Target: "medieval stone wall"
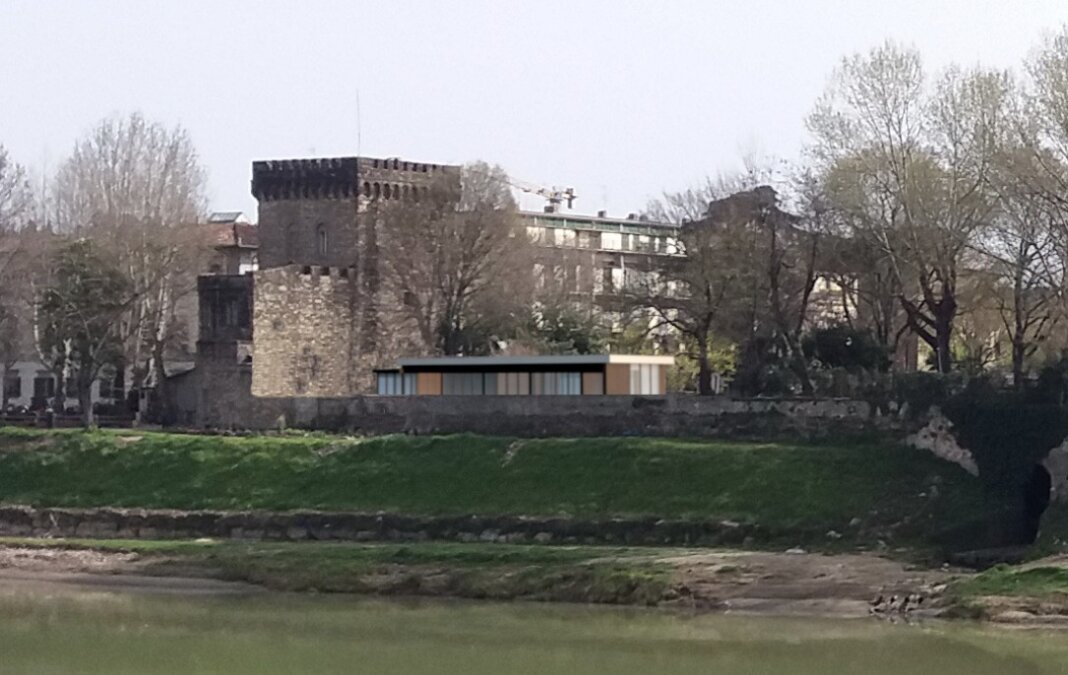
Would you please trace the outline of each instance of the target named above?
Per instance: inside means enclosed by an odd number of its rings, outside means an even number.
[[[456,168],[400,160],[395,158],[385,159],[348,157],[336,158],[265,161],[254,163],[252,191],[259,203],[260,267],[265,268],[294,264],[308,264],[341,267],[353,266],[373,251],[377,221],[373,213],[363,216],[369,207],[416,199],[416,193],[425,194],[432,180]]]
[[[252,192],[259,202],[260,271],[255,275],[253,392],[259,396],[343,396],[368,392],[373,385],[372,368],[389,362],[409,348],[408,327],[396,314],[396,302],[383,288],[384,272],[379,258],[381,210],[405,201],[421,199],[435,179],[454,168],[398,159],[338,158],[254,162]]]
[[[252,395],[261,397],[280,396],[344,396],[361,389],[371,377],[371,365],[360,358],[353,340],[353,307],[356,294],[352,268],[322,267],[311,265],[293,265],[256,272],[255,279]]]
[[[681,437],[764,438],[778,437],[811,438],[879,432],[904,433],[904,423],[898,416],[879,416],[866,401],[831,399],[761,399],[743,400],[679,395],[656,397],[626,396],[435,396],[401,397],[358,396],[350,397],[283,397],[255,398],[256,413],[245,420],[247,430],[273,429],[283,425],[302,429],[373,434],[398,433],[426,434],[465,433],[527,437],[666,436]]]
[[[261,269],[294,264],[311,264],[335,267],[353,266],[359,259],[360,225],[358,219],[358,200],[354,198],[317,198],[313,199],[294,199],[262,200],[258,208],[260,237],[259,261]],[[324,237],[325,248],[320,249],[320,237]]]

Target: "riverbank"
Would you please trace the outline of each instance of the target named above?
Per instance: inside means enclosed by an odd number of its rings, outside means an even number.
[[[716,611],[845,616],[961,616],[1024,622],[1055,622],[1068,615],[1068,580],[1061,577],[1060,559],[1036,567],[998,568],[978,576],[941,567],[954,551],[987,548],[996,510],[977,480],[955,465],[890,441],[806,444],[639,438],[527,440],[472,436],[350,438],[323,435],[227,437],[135,432],[0,430],[0,533],[38,538],[0,539],[0,568],[10,574],[91,575],[95,578],[205,579],[248,583],[275,590],[645,605]],[[1042,545],[1057,551],[1062,544],[1054,536]]]
[[[817,554],[794,549],[788,552],[629,547],[427,543],[401,544],[293,543],[215,541],[76,540],[0,538],[0,584],[60,583],[115,590],[212,595],[272,591],[580,603],[648,606],[702,612],[776,616],[978,619],[1019,625],[1068,626],[1068,556],[1054,556],[1015,567],[1000,566],[982,573],[946,567],[931,568],[863,553]]]
[[[0,579],[28,580],[36,574],[51,580],[65,576],[74,583],[115,583],[125,585],[124,577],[176,578],[239,582],[274,590],[287,591],[635,605],[762,615],[862,617],[873,613],[871,601],[882,595],[887,601],[875,614],[915,617],[954,614],[944,591],[964,571],[922,568],[868,554],[823,555],[801,552],[767,552],[658,548],[527,546],[500,544],[421,544],[265,543],[205,541],[124,541],[1,539],[0,544]],[[912,598],[910,607],[890,603],[890,598]]]
[[[835,443],[744,442],[650,438],[520,439],[471,436],[349,438],[325,435],[228,437],[132,432],[39,431],[0,428],[0,504],[37,507],[163,509],[190,511],[305,511],[387,513],[402,517],[540,518],[582,525],[618,520],[680,522],[679,537],[668,533],[658,543],[839,550],[860,547],[883,550],[901,547],[956,549],[983,547],[991,506],[978,481],[957,466],[890,441]],[[694,538],[689,532],[713,524],[738,536],[738,541]]]

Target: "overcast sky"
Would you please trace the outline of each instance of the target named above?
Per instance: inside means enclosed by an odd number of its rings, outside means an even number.
[[[151,118],[189,128],[209,173],[212,209],[242,209],[255,218],[255,202],[249,194],[250,162],[256,159],[363,154],[444,163],[481,159],[500,164],[514,177],[545,185],[574,186],[579,196],[574,210],[588,214],[603,208],[620,215],[639,210],[662,190],[681,189],[721,170],[731,170],[746,152],[796,158],[805,141],[804,119],[840,58],[891,38],[920,48],[932,70],[951,62],[1015,67],[1041,37],[1068,22],[1068,0],[743,0],[739,1],[507,0],[316,1],[274,0],[93,1],[0,0],[0,140],[18,162],[50,172],[83,133],[103,116],[139,110]]]

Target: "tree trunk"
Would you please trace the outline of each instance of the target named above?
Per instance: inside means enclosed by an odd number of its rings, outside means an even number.
[[[85,385],[84,383],[80,383],[78,397],[83,428],[87,430],[92,429],[95,424],[95,417],[92,405],[92,384]]]
[[[153,362],[155,402],[155,411],[150,410],[146,411],[155,414],[154,420],[158,423],[166,417],[170,402],[166,382],[166,373],[164,361],[164,346],[162,342],[156,342],[154,349]],[[138,416],[143,416],[144,412],[139,410]]]
[[[1012,346],[1012,363],[1013,385],[1016,390],[1023,390],[1025,383],[1025,379],[1024,366],[1027,346],[1022,337],[1022,334],[1013,335]]]
[[[951,316],[941,316],[936,318],[936,337],[935,352],[937,372],[941,374],[947,374],[951,372],[952,368],[952,356],[951,347],[952,325],[953,320]]]
[[[709,348],[707,338],[698,338],[697,343],[697,348],[698,352],[697,357],[699,370],[698,375],[698,394],[704,396],[710,396],[714,394],[712,386],[712,372],[709,360]]]
[[[808,365],[805,361],[803,351],[795,339],[790,336],[783,336],[787,346],[789,354],[788,362],[791,369],[798,378],[802,388],[802,394],[806,396],[814,396],[814,387],[808,371]]]
[[[55,414],[63,414],[66,406],[67,390],[66,392],[67,369],[65,365],[61,365],[52,372],[56,380],[53,394],[52,407]]]

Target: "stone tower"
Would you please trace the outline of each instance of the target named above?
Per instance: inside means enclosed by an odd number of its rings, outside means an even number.
[[[342,396],[369,391],[373,367],[395,356],[390,332],[396,329],[381,293],[382,272],[378,254],[380,245],[388,245],[388,236],[383,236],[380,214],[392,204],[420,198],[443,173],[455,175],[459,168],[390,158],[345,157],[337,158],[259,161],[253,164],[252,192],[259,202],[260,270],[255,274],[254,323],[253,394],[261,396]]]

